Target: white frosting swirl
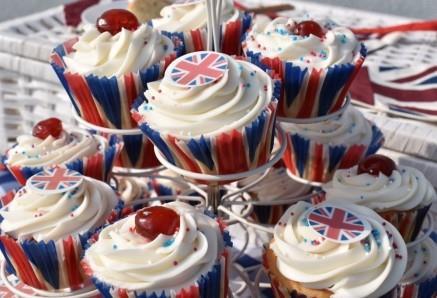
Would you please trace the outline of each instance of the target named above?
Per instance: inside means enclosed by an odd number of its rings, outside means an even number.
[[[25,187],[18,191],[14,198],[0,213],[3,218],[0,227],[3,232],[19,240],[28,239],[32,239],[39,241],[59,240],[73,234],[82,234],[103,225],[106,219],[117,203],[117,197],[110,187],[104,183],[88,177],[84,177],[82,182],[76,189],[62,193],[44,193]]]
[[[274,240],[270,246],[277,258],[277,267],[281,274],[290,280],[301,283],[304,287],[312,289],[328,290],[333,293],[330,297],[379,297],[394,288],[401,278],[406,266],[407,253],[405,244],[400,234],[392,225],[381,218],[373,211],[367,208],[337,201],[329,204],[350,210],[369,222],[373,231],[364,239],[355,243],[343,244],[324,239],[311,228],[307,226],[305,217],[308,209],[313,205],[305,202],[299,202],[288,209],[274,229]]]
[[[117,190],[120,194],[121,199],[126,203],[131,202],[135,200],[149,197],[150,190],[148,186],[148,182],[145,178],[131,177],[126,177],[116,176],[117,182]]]
[[[336,119],[319,122],[311,124],[303,124],[281,123],[282,127],[288,132],[298,134],[308,139],[321,144],[343,145],[358,144],[363,144],[367,145],[371,142],[372,132],[372,127],[370,122],[364,117],[362,113],[350,105],[345,111],[342,116],[336,118]]]
[[[272,98],[272,81],[268,75],[252,64],[242,61],[235,60],[228,56],[223,54],[228,61],[228,69],[221,78],[214,83],[190,88],[178,86],[171,82],[170,75],[167,71],[163,80],[149,83],[145,95],[149,102],[141,105],[138,110],[142,117],[143,121],[147,122],[152,128],[158,128],[161,133],[169,133],[181,139],[189,139],[195,137],[216,135],[228,131],[241,128],[253,122],[269,104]]]
[[[302,184],[291,179],[288,175],[285,168],[282,167],[278,168],[270,168],[269,174],[260,181],[248,190],[250,193],[254,193],[259,201],[270,202],[276,200],[280,200],[286,198],[292,198],[302,196],[309,193],[311,187],[305,184]],[[255,175],[240,181],[238,183],[239,186],[244,186],[248,185],[258,179],[263,174],[258,174],[260,175]]]
[[[404,274],[403,278],[401,282],[404,284],[408,284],[419,283],[425,281],[430,278],[434,278],[437,273],[437,246],[431,238],[427,238],[421,243],[408,248],[408,257],[407,268]]]
[[[163,205],[172,209],[180,215],[180,226],[178,232],[171,236],[161,234],[151,242],[134,231],[135,223],[135,214],[134,214],[111,225],[102,230],[99,236],[99,240],[86,251],[85,260],[92,270],[95,277],[112,285],[130,290],[138,289],[157,292],[166,291],[170,289],[179,289],[194,283],[199,277],[212,269],[223,249],[223,242],[221,233],[216,221],[187,204],[179,202],[171,202]]]
[[[161,18],[153,19],[152,21],[153,27],[161,31],[176,32],[186,32],[188,31],[206,27],[207,23],[207,15],[206,0],[201,0],[199,1],[189,1],[185,3],[173,4],[165,7],[160,11]],[[225,0],[222,3],[221,19],[221,23],[231,19],[235,19],[239,16],[238,11],[234,10],[233,6],[231,1]]]
[[[83,34],[73,46],[74,51],[63,57],[69,71],[75,73],[86,75],[91,74],[99,76],[119,76],[131,72],[135,72],[149,67],[159,62],[166,56],[173,52],[174,47],[170,39],[162,35],[155,29],[146,24],[143,24],[133,32],[123,28],[120,32],[113,36],[108,32],[100,33],[94,25],[87,25]]]
[[[41,167],[65,164],[80,158],[92,155],[100,151],[105,151],[108,146],[107,140],[100,136],[92,134],[88,131],[80,129],[64,129],[58,138],[54,138],[50,134],[45,140],[31,135],[22,135],[17,138],[17,144],[7,152],[7,158],[6,163],[10,166],[20,166]]]
[[[359,50],[361,46],[352,31],[343,27],[332,27],[332,22],[325,24],[319,23],[322,27],[325,26],[325,36],[322,38],[311,34],[308,36],[300,36],[293,33],[297,22],[292,19],[284,17],[279,17],[267,24],[265,21],[257,23],[249,32],[243,46],[244,51],[250,51],[256,53],[261,53],[262,56],[272,58],[278,57],[282,60],[292,62],[303,67],[326,68],[332,65],[351,63],[360,56]]]
[[[357,175],[357,166],[348,169],[336,171],[331,182],[324,186],[327,200],[334,199],[365,206],[378,211],[387,211],[391,210],[402,211],[409,210],[426,206],[437,200],[436,192],[431,184],[420,171],[410,167],[399,166],[389,177],[381,173],[377,177],[366,173]]]

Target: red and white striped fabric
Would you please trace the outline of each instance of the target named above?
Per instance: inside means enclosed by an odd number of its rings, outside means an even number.
[[[350,89],[351,95],[355,103],[369,108],[419,120],[432,121],[437,121],[437,65],[426,65],[425,64],[412,67],[403,68],[401,67],[386,67],[373,65],[369,65],[361,69]]]

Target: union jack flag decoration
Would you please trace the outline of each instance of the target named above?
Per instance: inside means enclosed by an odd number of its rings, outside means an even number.
[[[58,167],[48,169],[40,172],[29,178],[26,184],[27,187],[37,191],[52,192],[66,192],[79,186],[83,179],[83,176],[79,173],[75,171],[64,168]]]
[[[222,77],[228,68],[228,62],[225,56],[222,54],[214,52],[203,51],[201,52],[196,52],[185,55],[177,59],[169,67],[168,71],[171,81],[180,86],[189,87],[202,86],[216,81]]]
[[[309,225],[313,230],[324,238],[339,243],[351,243],[359,241],[368,236],[370,232],[370,224],[365,220],[360,218],[355,214],[348,210],[333,206],[325,205],[324,206],[316,207],[310,210],[307,215],[307,221]]]

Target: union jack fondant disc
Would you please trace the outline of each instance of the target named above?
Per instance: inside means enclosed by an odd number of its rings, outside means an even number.
[[[33,190],[46,193],[50,192],[55,193],[61,193],[66,192],[78,187],[83,181],[83,176],[79,173],[75,171],[64,168],[58,167],[48,169],[40,172],[29,178],[26,183],[26,187]]]
[[[344,244],[357,242],[365,238],[369,235],[371,229],[370,225],[366,220],[361,218],[356,214],[348,210],[326,204],[322,206],[312,208],[307,213],[306,217],[309,227],[324,238],[335,242]]]
[[[169,75],[168,76],[172,83],[182,87],[194,87],[206,85],[214,82],[220,79],[224,75],[228,68],[228,62],[226,56],[220,53],[205,51],[199,51],[201,52],[196,52],[185,55],[175,60],[169,67],[167,71]]]

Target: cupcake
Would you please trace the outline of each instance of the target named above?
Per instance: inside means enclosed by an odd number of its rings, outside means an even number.
[[[108,140],[87,130],[69,127],[63,127],[62,122],[56,118],[50,118],[39,122],[33,127],[32,135],[22,135],[17,138],[17,143],[10,149],[6,153],[4,162],[6,166],[20,184],[24,185],[29,177],[39,172],[45,168],[55,166],[64,166],[72,170],[78,171],[82,174],[99,180],[106,181],[114,163],[122,147],[117,138],[113,137]]]
[[[407,249],[402,237],[394,227],[369,208],[333,200],[333,201],[315,205],[302,201],[290,207],[284,214],[274,229],[274,236],[267,249],[263,258],[264,265],[271,279],[272,287],[275,297],[314,297],[318,298],[333,297],[379,297],[387,294],[399,283],[405,270],[407,261]]]
[[[281,123],[287,135],[287,147],[283,159],[288,169],[292,175],[314,182],[326,182],[331,179],[336,169],[341,168],[348,168],[356,164],[362,159],[369,155],[374,153],[382,146],[384,139],[380,130],[372,123],[364,118],[361,112],[350,105],[342,115],[334,119],[312,124],[303,124]]]
[[[172,41],[148,25],[139,23],[134,15],[128,11],[120,9],[113,9],[105,12],[97,21],[96,25],[87,25],[79,39],[70,40],[54,49],[51,59],[51,64],[70,98],[77,114],[85,120],[95,125],[102,127],[122,129],[134,128],[136,125],[130,115],[131,106],[134,101],[145,89],[147,83],[161,78],[166,67],[176,56],[179,49],[173,45]]]
[[[433,297],[437,292],[437,247],[434,241],[430,238],[426,238],[423,242],[408,248],[408,257],[407,268],[400,284],[397,289],[398,291],[396,298],[410,298]]]
[[[173,40],[182,41],[185,53],[190,53],[196,51],[202,51],[207,49],[207,6],[205,0],[200,0],[196,1],[187,1],[166,6],[160,12],[161,17],[153,19],[151,22],[152,26],[162,32]],[[241,54],[241,40],[243,35],[251,25],[251,15],[240,12],[233,7],[232,1],[228,0],[224,0],[222,3],[221,17],[220,21],[221,25],[220,32],[220,52],[231,55],[237,55]]]
[[[252,217],[256,222],[275,225],[284,212],[292,204],[275,204],[275,200],[289,199],[301,197],[311,193],[311,187],[307,185],[299,183],[293,180],[288,176],[286,168],[281,164],[270,169],[269,173],[260,181],[247,190],[251,196],[253,200],[265,203],[270,202],[273,204],[269,205],[253,205],[253,210]],[[262,174],[252,176],[238,182],[237,184],[240,188],[248,185],[254,182],[261,177]]]
[[[368,207],[376,211],[384,218],[392,223],[400,232],[406,242],[414,241],[421,229],[423,222],[432,203],[437,200],[436,192],[431,184],[420,171],[414,168],[403,166],[397,166],[390,158],[380,155],[372,155],[361,161],[357,166],[342,170],[337,170],[334,175],[332,181],[324,186],[325,196],[326,200],[336,199]]]
[[[181,176],[171,170],[165,169],[157,174],[164,177],[150,177],[148,184],[149,186],[154,192],[158,196],[167,196],[185,194],[190,194],[194,192]]]
[[[149,187],[149,182],[147,178],[138,177],[118,176],[113,176],[117,181],[117,191],[119,194],[120,198],[124,203],[129,204],[135,201],[140,199],[149,198],[151,193],[151,189]]]
[[[138,102],[133,113],[141,129],[149,138],[168,162],[176,166],[193,172],[211,174],[229,174],[246,171],[262,165],[269,159],[273,142],[273,130],[275,122],[276,100],[275,95],[279,87],[278,82],[271,80],[269,76],[256,66],[247,62],[235,60],[229,56],[215,52],[196,52],[179,57],[168,68],[163,79],[148,84],[148,89],[145,93],[146,102]]]
[[[63,290],[67,291],[76,290],[84,286],[87,280],[80,267],[79,261],[86,241],[96,229],[103,225],[109,217],[116,218],[121,205],[114,192],[107,184],[88,177],[83,176],[77,172],[63,168],[57,167],[42,171],[28,179],[26,185],[18,191],[12,201],[0,211],[1,219],[0,227],[2,234],[0,238],[0,248],[10,270],[22,283],[37,289],[49,291]]]
[[[227,276],[227,252],[222,232],[218,222],[197,209],[187,204],[179,202],[173,202],[159,206],[147,207],[105,228],[99,233],[97,241],[86,250],[82,264],[88,274],[92,275],[95,286],[104,297],[226,297],[228,287]]]
[[[282,78],[282,92],[278,107],[278,116],[293,118],[313,118],[328,115],[340,110],[344,103],[347,92],[354,78],[361,67],[366,55],[366,50],[349,29],[337,26],[331,22],[318,22],[311,20],[305,20],[300,22],[284,17],[278,17],[269,23],[259,22],[249,30],[243,44],[243,50],[246,56],[252,58],[254,63],[266,65]]]
[[[163,7],[172,3],[168,0],[128,0],[128,10],[134,14],[137,18],[140,23],[145,23],[153,18],[157,18],[160,16],[160,12]]]

